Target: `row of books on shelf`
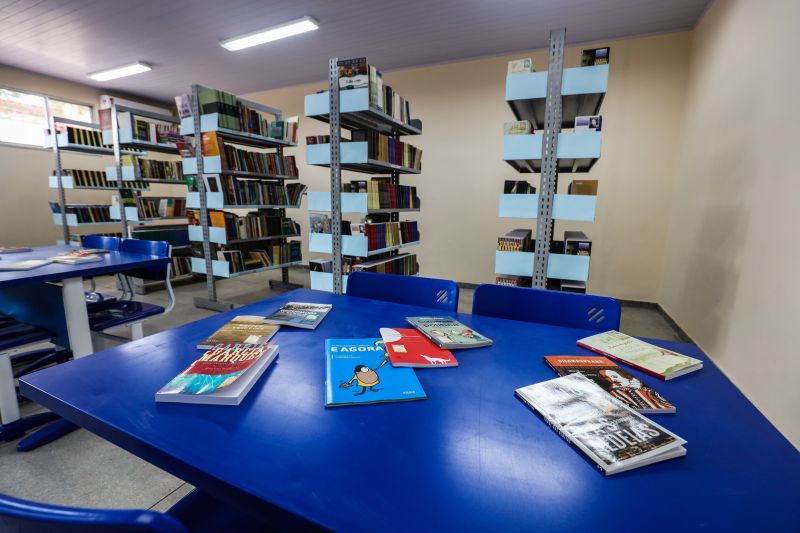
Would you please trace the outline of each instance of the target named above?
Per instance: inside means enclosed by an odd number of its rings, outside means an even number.
[[[106,175],[104,171],[77,169],[62,169],[62,175],[70,175],[73,179],[73,185],[76,187],[91,187],[100,188],[117,189],[117,181],[111,182],[106,179]],[[149,185],[145,182],[141,181],[127,181],[123,183],[125,188],[142,189],[148,189]],[[54,169],[53,175],[56,174]]]
[[[339,60],[337,64],[338,68],[338,81],[340,89],[345,90],[364,88],[369,88],[369,107],[383,112],[398,121],[407,124],[411,124],[411,118],[410,103],[391,88],[393,87],[383,84],[383,74],[373,66],[369,64],[366,57]]]
[[[279,210],[271,209],[263,209],[255,212],[251,212],[244,216],[239,216],[225,211],[209,210],[209,226],[225,228],[227,240],[238,240],[285,236],[295,236],[300,234],[300,225],[290,218],[281,216]],[[191,209],[186,211],[190,225],[201,225],[200,211]]]
[[[241,272],[289,263],[301,261],[302,257],[301,252],[301,243],[298,241],[289,241],[291,242],[274,244],[270,246],[247,250],[217,250],[217,259],[228,262],[231,273]]]
[[[342,193],[368,193],[367,205],[368,209],[420,209],[420,202],[416,187],[396,184],[391,184],[391,178],[385,177],[374,177],[369,180],[352,180],[348,183],[342,183]]]
[[[130,154],[122,155],[122,165],[134,168],[135,175],[140,179],[153,179],[173,181],[180,183],[185,181],[181,163],[177,161],[172,161],[149,159],[144,158]]]
[[[116,196],[112,198],[112,205],[119,205],[121,199],[121,204],[126,207],[136,207],[138,218],[143,219],[174,217],[182,217],[186,216],[186,199],[182,197],[143,197],[135,191],[127,190],[122,190],[120,198]]]
[[[583,49],[581,56],[581,67],[608,64],[610,57],[610,47],[603,47],[592,49]],[[529,73],[535,72],[533,58],[524,58],[522,59],[508,61],[507,74]]]
[[[302,196],[308,188],[304,185],[299,183],[283,184],[271,183],[253,180],[239,179],[233,176],[223,175],[204,175],[203,179],[207,192],[222,192],[224,204],[232,206],[236,205],[249,206],[259,205],[286,206],[299,206]],[[194,179],[190,179],[188,183],[191,190],[196,190]]]
[[[391,274],[415,275],[419,272],[419,268],[416,258],[416,254],[409,253],[405,253],[393,255],[388,253],[378,257],[364,258],[342,256],[342,274],[346,275],[356,271],[364,271]],[[319,259],[309,261],[309,267],[312,272],[322,272],[331,273],[333,268],[333,263],[331,259]]]
[[[568,185],[567,194],[574,195],[579,195],[596,196],[598,191],[598,180],[587,180],[582,179],[578,180],[572,180]],[[504,194],[536,194],[536,187],[532,185],[528,182],[523,180],[505,180],[504,185]]]
[[[586,283],[582,281],[566,280],[551,278],[547,278],[546,288],[549,290],[555,290],[565,292],[582,293],[586,293]],[[532,278],[529,276],[525,276],[504,274],[496,275],[495,283],[499,285],[519,287],[532,287]]]
[[[130,130],[133,141],[141,141],[149,143],[168,144],[174,144],[178,141],[182,140],[180,133],[178,124],[154,119],[148,120],[126,111],[117,113],[117,122],[119,130],[124,131]],[[103,130],[112,130],[112,108],[100,109],[99,115],[101,128]]]
[[[564,240],[552,240],[550,244],[550,253],[584,256],[590,256],[592,244],[582,231],[565,231],[564,236]],[[497,251],[524,252],[530,252],[534,251],[536,239],[532,239],[532,229],[515,229],[498,238]]]
[[[59,132],[66,130],[69,144],[74,144],[86,146],[101,147],[107,147],[103,142],[101,131],[59,124],[56,124],[56,130]]]
[[[366,236],[368,242],[368,250],[375,250],[419,241],[420,237],[417,221],[381,222],[369,222],[377,216],[365,217],[366,222],[354,223],[342,220],[342,235]],[[332,219],[329,215],[311,213],[310,218],[311,233],[331,234]]]
[[[66,214],[75,214],[78,223],[92,223],[111,222],[110,213],[110,206],[101,204],[65,204],[65,210]],[[62,214],[59,203],[51,200],[49,203],[52,213],[57,214]]]
[[[171,278],[188,275],[192,273],[191,260],[189,256],[176,256],[171,258],[172,267]]]
[[[421,166],[422,150],[402,141],[376,131],[370,130],[355,130],[351,132],[351,142],[368,142],[368,158],[386,162],[396,165],[420,170]]]
[[[576,116],[574,122],[574,131],[602,131],[602,115],[589,115],[585,116]],[[518,121],[508,121],[504,123],[504,135],[508,136],[517,135],[525,135],[533,133],[533,128],[529,120],[520,120]]]
[[[284,156],[278,153],[265,153],[237,148],[224,142],[223,138],[215,132],[205,132],[202,136],[202,147],[203,155],[207,157],[218,155],[221,159],[221,168],[225,170],[284,176],[297,177],[299,174],[294,155]]]
[[[198,92],[198,103],[202,115],[218,113],[218,127],[282,140],[293,143],[297,142],[298,117],[292,117],[282,120],[276,120],[270,121],[257,110],[248,106],[233,94],[216,89],[202,88]],[[183,95],[175,98],[183,119],[187,109],[192,109],[184,103],[189,99],[188,95]]]

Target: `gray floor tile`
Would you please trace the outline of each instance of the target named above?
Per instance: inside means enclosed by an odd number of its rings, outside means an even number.
[[[184,483],[159,501],[150,507],[151,510],[161,512],[166,512],[174,505],[191,492],[195,488],[188,483]]]

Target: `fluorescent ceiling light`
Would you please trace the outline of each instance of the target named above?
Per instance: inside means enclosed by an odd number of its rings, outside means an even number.
[[[220,42],[220,45],[230,51],[236,51],[304,33],[310,31],[318,29],[319,25],[317,21],[310,17],[306,16],[302,18],[245,35]]]
[[[107,81],[123,77],[134,75],[152,70],[150,66],[144,63],[138,62],[131,64],[89,74],[88,77],[96,81]]]

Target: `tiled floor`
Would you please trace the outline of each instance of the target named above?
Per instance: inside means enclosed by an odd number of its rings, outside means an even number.
[[[19,453],[15,450],[16,442],[0,443],[0,493],[38,501],[75,506],[107,508],[152,508],[163,512],[191,489],[189,485],[84,430],[78,430],[59,440],[31,452]],[[170,315],[145,323],[145,334],[150,334],[211,315],[213,312],[193,307],[193,297],[206,295],[206,283],[198,282],[175,287],[177,304]],[[623,306],[621,331],[635,335],[680,341],[680,336],[655,309],[638,306]],[[267,298],[276,293],[268,288],[268,279],[279,279],[280,273],[268,272],[221,281],[217,286],[219,299],[241,305]],[[469,312],[472,304],[472,290],[462,288],[459,306],[460,312]],[[139,298],[165,306],[167,299],[166,291],[158,291]],[[97,279],[99,292],[116,293],[114,279]],[[309,286],[309,274],[301,270],[292,270],[291,281]],[[41,410],[33,403],[23,405],[24,414]]]

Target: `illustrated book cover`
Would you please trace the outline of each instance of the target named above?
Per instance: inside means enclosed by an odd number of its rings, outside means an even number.
[[[620,361],[640,370],[665,380],[669,380],[682,375],[701,369],[704,363],[700,360],[687,356],[650,344],[617,331],[609,331],[578,340],[577,345],[615,360]]]
[[[609,475],[685,455],[685,440],[633,410],[581,374],[576,373],[517,389],[516,394],[561,436],[595,463],[604,474]]]
[[[413,367],[428,368],[458,366],[458,362],[450,351],[440,348],[416,329],[404,328],[380,328],[380,333],[385,345],[387,354],[393,367]]]
[[[665,399],[657,392],[624,370],[607,358],[602,356],[590,356],[558,355],[558,356],[544,356],[545,361],[560,377],[574,373],[580,373],[635,411],[646,414],[667,413],[677,412],[675,406]]]
[[[407,322],[440,347],[446,349],[460,349],[480,347],[491,345],[493,341],[452,318],[445,316],[441,317],[406,317]]]
[[[196,346],[200,349],[209,349],[219,344],[266,344],[278,330],[280,326],[264,323],[264,317],[247,315],[241,315],[236,317],[227,323],[210,336]]]
[[[302,303],[304,302],[288,302],[275,312],[265,318],[264,321],[271,324],[291,326],[306,329],[315,329],[321,322],[332,308],[332,304]]]
[[[155,394],[155,401],[160,402],[208,404],[225,405],[238,405],[278,354],[278,345],[222,344],[209,350]]]
[[[381,339],[375,337],[365,339],[326,339],[325,350],[326,354],[325,406],[338,406],[416,400],[426,399],[426,395],[412,368],[397,368],[390,364]]]

